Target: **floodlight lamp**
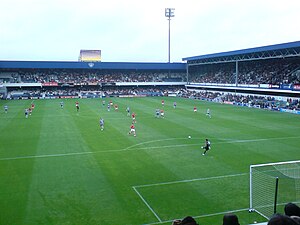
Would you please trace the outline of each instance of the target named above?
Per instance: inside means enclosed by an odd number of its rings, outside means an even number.
[[[172,8],[165,8],[165,17],[170,17],[168,18],[172,17],[176,16],[174,14],[174,10],[176,9]]]

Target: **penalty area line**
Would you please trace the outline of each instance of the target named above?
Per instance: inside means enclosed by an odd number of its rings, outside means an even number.
[[[158,215],[157,214],[147,202],[144,198],[137,190],[135,187],[132,187],[133,189],[140,198],[148,208],[158,220],[159,222],[163,222],[162,221]]]
[[[145,204],[155,216],[159,221],[160,222],[157,222],[145,224],[143,225],[152,225],[159,224],[170,223],[175,220],[175,219],[163,221],[160,218],[157,214],[143,197],[139,192],[137,189],[139,188],[148,187],[158,186],[165,185],[169,185],[181,183],[185,183],[199,181],[215,179],[220,179],[232,177],[247,175],[249,175],[249,173],[241,173],[239,174],[234,174],[228,175],[218,176],[203,178],[190,179],[186,180],[182,180],[167,182],[163,182],[159,183],[142,185],[132,186],[132,187],[134,190]],[[221,212],[209,214],[202,215],[196,216],[192,216],[195,218],[207,217],[211,216],[220,215],[228,213],[232,213],[241,211],[245,211],[249,209],[250,208],[247,208],[243,209],[232,210],[225,212]]]

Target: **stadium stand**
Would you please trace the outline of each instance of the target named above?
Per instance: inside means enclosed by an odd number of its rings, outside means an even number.
[[[245,62],[241,63],[241,67],[239,76],[238,83],[245,84],[269,84],[273,85],[288,84],[296,84],[300,82],[300,78],[298,75],[298,70],[300,70],[300,63],[299,59],[295,58],[291,58],[287,59],[275,59],[263,61],[259,61]]]
[[[92,83],[111,82],[183,82],[184,77],[185,73],[174,73],[150,71],[151,72],[121,71],[102,71],[104,70],[89,72],[91,71],[82,71],[78,70],[72,71],[44,71],[40,72],[32,71],[24,71],[20,70],[20,71],[14,73],[9,76],[2,76],[2,83],[44,83],[48,82],[67,83],[72,83],[79,84],[88,85]]]
[[[294,98],[278,99],[273,96],[244,93],[233,93],[227,90],[218,91],[206,90],[198,90],[194,88],[188,88],[186,91],[184,80],[187,74],[182,70],[174,70],[170,73],[159,69],[146,71],[126,70],[88,70],[76,69],[72,70],[68,69],[19,69],[2,72],[0,76],[2,83],[7,85],[7,95],[2,94],[2,98],[15,99],[42,98],[99,98],[107,96],[162,96],[171,93],[182,97],[219,102],[236,105],[274,110],[286,109],[299,111],[299,98]],[[253,77],[257,77],[258,71],[263,71],[262,74],[268,74],[266,80],[279,80],[274,78],[273,74],[282,74],[278,71],[284,71],[288,74],[300,65],[299,60],[292,59],[293,63],[288,64],[282,61],[277,66],[273,66],[274,62],[246,62],[241,69],[241,74],[248,74],[242,78],[247,82],[253,83],[253,80],[248,79],[250,74],[254,74]],[[217,82],[230,83],[231,78],[228,71],[232,69],[232,65],[216,64],[218,65],[204,65],[202,69],[205,72],[213,68],[216,73],[206,73],[214,76],[199,76],[206,82]],[[293,76],[285,81],[297,83],[299,76]],[[219,78],[214,81],[213,78]]]
[[[273,85],[290,84],[296,84],[300,83],[300,59],[290,58],[292,59],[273,59],[258,61],[251,61],[241,62],[239,66],[239,71],[237,79],[238,84],[254,85],[267,84]],[[235,78],[236,74],[235,67],[234,63],[227,63],[229,64],[208,65],[204,65],[199,68],[195,68],[191,71],[191,75],[189,81],[193,83],[208,83],[231,84],[235,84]]]

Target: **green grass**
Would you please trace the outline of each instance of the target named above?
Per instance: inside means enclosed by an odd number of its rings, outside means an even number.
[[[149,224],[170,224],[173,219],[182,218],[188,215],[194,216],[201,225],[221,224],[223,214],[228,211],[237,211],[241,224],[248,224],[254,221],[262,222],[266,220],[255,213],[248,213],[249,201],[249,164],[299,160],[300,117],[295,115],[186,99],[165,98],[165,119],[155,119],[155,108],[161,108],[161,98],[112,98],[119,106],[119,112],[108,112],[101,99],[80,99],[80,113],[75,112],[75,99],[66,99],[64,109],[60,109],[59,100],[34,100],[36,108],[27,120],[24,115],[24,109],[30,105],[31,100],[0,101],[0,224],[11,225],[28,224],[50,224],[69,225],[96,224],[106,225],[124,224],[128,225]],[[132,121],[127,115],[125,110],[127,105],[137,114],[137,137],[127,135]],[[206,137],[212,141],[212,148],[206,156],[202,156],[202,146]],[[99,117],[105,118],[105,130],[101,131],[99,127]],[[205,116],[206,108],[211,108],[212,119]],[[6,103],[9,107],[9,112],[5,115],[3,107]],[[198,113],[192,112],[195,104],[198,108]],[[173,110],[173,101],[177,101],[177,108]]]

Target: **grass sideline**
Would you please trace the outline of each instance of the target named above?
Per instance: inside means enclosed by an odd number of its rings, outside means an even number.
[[[110,100],[119,105],[119,112],[112,110],[108,112],[101,99],[80,99],[80,112],[76,112],[74,99],[64,99],[64,110],[59,107],[60,100],[34,100],[35,108],[32,115],[25,119],[24,109],[30,106],[32,100],[0,101],[1,110],[5,104],[9,107],[7,114],[0,110],[0,200],[0,224],[99,224],[103,225],[124,224],[132,225],[143,224],[171,224],[171,220],[189,215],[196,217],[200,225],[221,224],[223,214],[231,210],[238,215],[241,224],[265,221],[258,214],[246,212],[249,206],[249,165],[254,164],[295,160],[299,158],[300,117],[296,115],[187,99],[165,97],[165,106],[160,105],[162,98],[156,98],[117,98],[105,99],[106,105]],[[137,137],[128,135],[131,119],[126,114],[127,105],[137,114]],[[202,156],[202,146],[206,137],[212,141],[212,148],[206,156]],[[165,108],[165,118],[155,118],[155,108]],[[105,118],[105,130],[101,131],[99,127],[99,117]],[[211,109],[212,119],[205,115],[207,107]],[[193,112],[193,106],[198,106],[198,113]],[[173,101],[177,101],[177,109],[173,108]]]

